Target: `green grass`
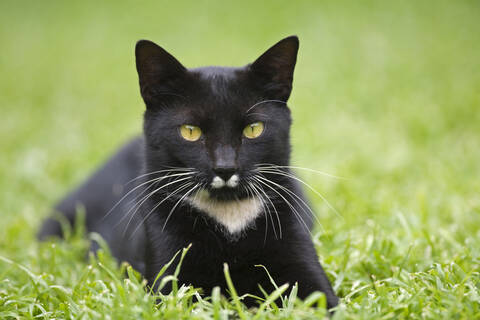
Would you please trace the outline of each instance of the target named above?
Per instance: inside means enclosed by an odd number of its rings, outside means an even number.
[[[236,298],[220,296],[218,290],[194,303],[198,291],[186,286],[161,299],[146,293],[142,279],[125,265],[119,268],[106,251],[87,259],[87,242],[74,234],[65,242],[37,244],[33,235],[53,203],[78,183],[125,140],[140,131],[143,106],[139,94],[133,56],[134,42],[142,37],[154,40],[178,57],[186,66],[245,64],[255,59],[263,50],[284,36],[298,34],[301,44],[291,104],[293,115],[293,164],[325,171],[348,179],[333,179],[305,172],[300,175],[322,193],[341,215],[337,216],[320,198],[310,195],[322,226],[318,226],[313,236],[321,261],[342,301],[334,317],[338,319],[480,319],[480,5],[478,1],[278,1],[266,3],[256,1],[228,2],[118,2],[14,1],[0,1],[0,218],[0,319],[8,318],[108,318],[112,319],[245,318],[318,318],[325,315],[323,295],[316,295],[303,302],[287,296],[283,305],[264,304],[258,309],[246,310]]]

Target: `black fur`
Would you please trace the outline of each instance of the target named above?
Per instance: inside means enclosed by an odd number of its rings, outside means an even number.
[[[194,168],[197,173],[185,181],[208,190],[211,198],[221,202],[241,200],[251,196],[244,187],[259,164],[289,165],[290,150],[289,135],[291,121],[290,112],[286,104],[291,91],[299,40],[293,36],[282,40],[267,51],[252,64],[239,68],[213,67],[186,69],[174,57],[152,42],[143,40],[138,42],[136,48],[136,60],[141,92],[147,108],[144,117],[144,135],[128,143],[86,182],[57,205],[54,210],[63,213],[72,224],[79,205],[83,206],[86,212],[87,229],[101,234],[110,246],[113,253],[118,259],[128,261],[146,277],[151,285],[159,270],[181,249],[193,244],[182,265],[179,282],[203,288],[209,294],[214,286],[226,287],[222,264],[228,263],[233,281],[239,294],[250,293],[261,296],[259,285],[268,291],[272,289],[266,273],[255,265],[264,265],[278,284],[298,282],[301,299],[316,290],[325,292],[329,309],[339,303],[320,264],[309,234],[292,209],[281,197],[288,198],[310,229],[313,221],[299,201],[293,201],[291,195],[278,187],[264,189],[279,215],[282,231],[280,239],[278,223],[263,212],[243,231],[232,234],[208,215],[192,206],[188,201],[179,201],[191,188],[177,190],[183,184],[174,180],[179,178],[166,178],[144,193],[143,183],[154,177],[160,177],[173,173],[161,172],[128,182],[140,175],[170,168]],[[227,173],[237,173],[240,178],[239,187],[214,189],[209,184],[213,176]],[[294,192],[305,202],[301,188],[291,177],[265,172],[264,177]],[[185,141],[179,134],[179,127],[185,123],[200,127],[203,133],[199,141]],[[265,122],[265,130],[258,139],[248,139],[241,136],[244,126],[257,121]],[[46,220],[39,234],[41,240],[51,235],[61,235],[61,228],[54,218]],[[156,187],[164,187],[149,197],[137,208],[129,209]],[[139,187],[126,196],[118,205],[114,205],[135,186]],[[173,266],[165,274],[173,273]],[[283,169],[286,174],[292,174],[289,170]]]

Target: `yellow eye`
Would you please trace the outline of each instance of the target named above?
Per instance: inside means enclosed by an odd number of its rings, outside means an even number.
[[[190,125],[185,124],[180,127],[180,133],[182,137],[186,140],[191,141],[196,141],[201,137],[202,133],[200,128],[196,126]]]
[[[256,123],[252,123],[246,126],[243,131],[244,136],[250,139],[253,139],[259,137],[262,133],[264,129],[264,125],[263,122],[254,122]]]

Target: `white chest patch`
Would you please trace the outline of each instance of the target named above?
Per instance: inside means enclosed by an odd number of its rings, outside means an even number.
[[[218,201],[210,198],[208,191],[202,190],[195,195],[188,198],[188,201],[196,208],[204,212],[221,224],[232,234],[240,232],[249,226],[262,212],[262,204],[258,198],[249,198],[241,200],[223,201]]]

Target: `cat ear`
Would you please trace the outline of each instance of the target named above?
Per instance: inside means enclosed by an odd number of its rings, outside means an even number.
[[[250,65],[250,69],[257,79],[261,81],[264,88],[272,98],[287,101],[290,95],[292,88],[293,75],[296,62],[299,45],[299,41],[297,36],[291,36],[281,40],[260,56],[254,63]]]
[[[135,49],[136,66],[139,77],[140,88],[142,96],[147,105],[152,102],[163,93],[170,92],[176,88],[178,88],[177,84],[184,78],[187,70],[181,63],[165,50],[153,42],[146,40],[141,40],[137,42]]]

